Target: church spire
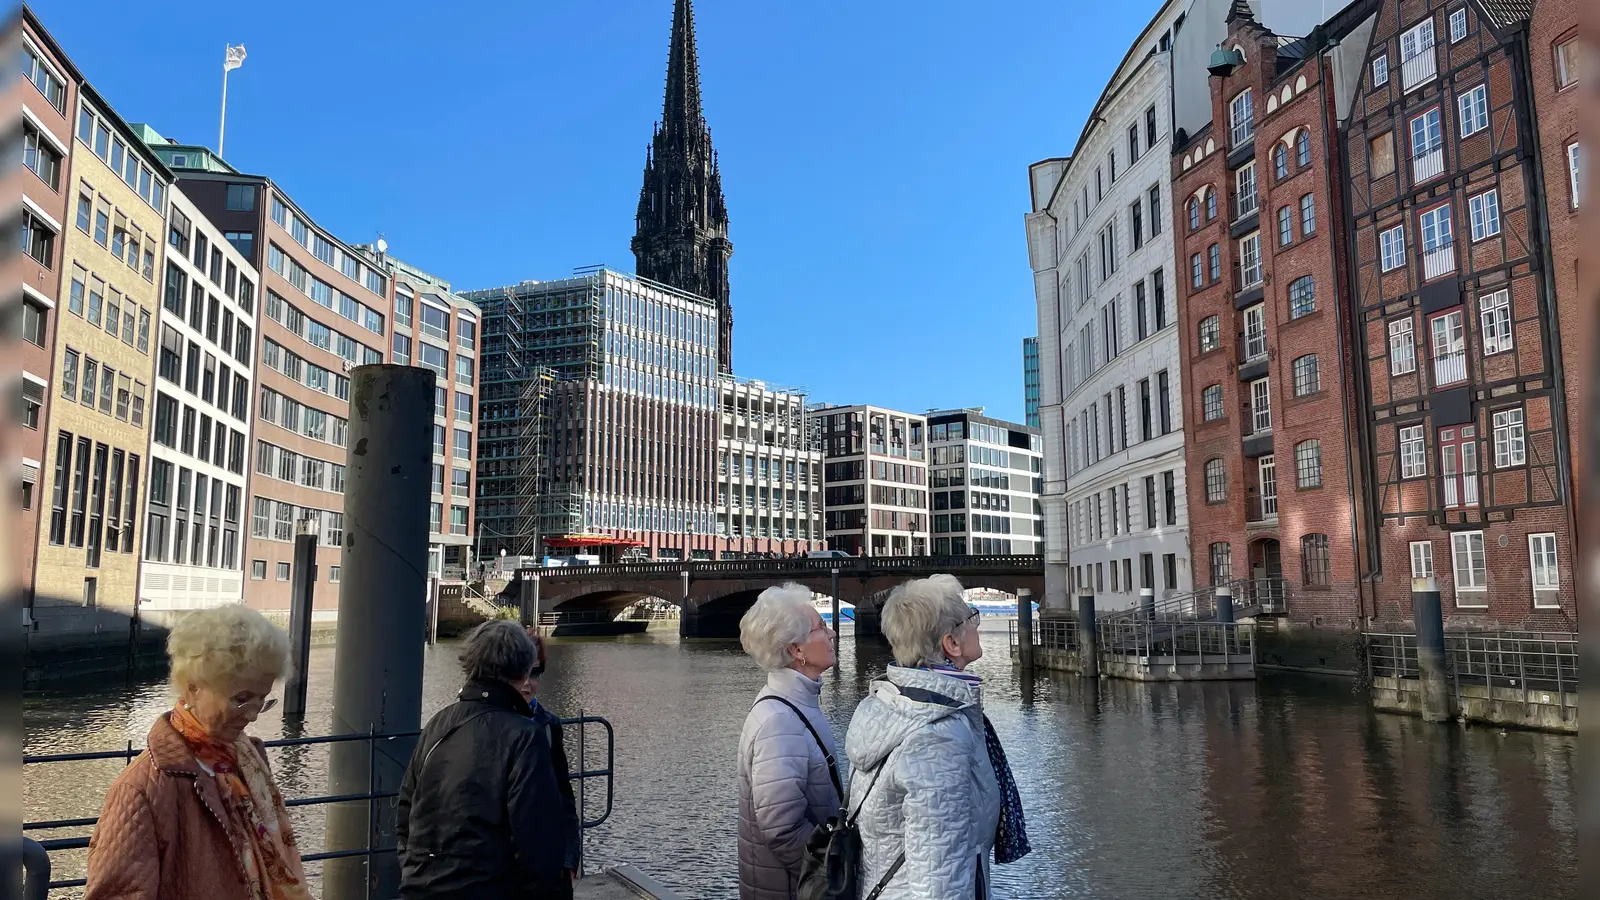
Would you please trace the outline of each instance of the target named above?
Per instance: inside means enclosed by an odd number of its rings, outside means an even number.
[[[732,252],[718,162],[702,110],[691,0],[675,0],[662,121],[657,123],[647,155],[632,244],[638,274],[716,302],[719,315],[719,370],[731,373],[732,315],[728,283],[728,260]]]

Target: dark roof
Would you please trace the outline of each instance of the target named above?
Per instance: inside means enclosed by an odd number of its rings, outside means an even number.
[[[1304,38],[1297,38],[1280,45],[1277,50],[1277,57],[1280,64],[1291,63],[1304,59],[1308,54],[1308,41]]]
[[[1481,13],[1495,28],[1506,28],[1528,20],[1531,16],[1534,0],[1476,0]]]

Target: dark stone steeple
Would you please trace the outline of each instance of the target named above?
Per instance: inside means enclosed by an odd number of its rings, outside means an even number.
[[[691,0],[675,0],[662,122],[657,123],[647,159],[637,213],[637,230],[631,245],[639,275],[712,300],[718,304],[720,329],[718,353],[719,371],[731,373],[732,312],[729,298],[728,263],[733,248],[728,238],[728,221],[716,153],[702,112]]]

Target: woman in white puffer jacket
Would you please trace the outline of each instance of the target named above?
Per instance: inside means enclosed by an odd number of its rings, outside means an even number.
[[[908,582],[893,591],[882,610],[881,624],[898,665],[888,666],[885,680],[875,681],[850,722],[845,748],[853,770],[849,793],[851,808],[861,808],[858,820],[862,844],[859,880],[864,898],[881,885],[877,900],[990,900],[989,854],[1007,862],[1027,852],[1020,805],[1004,756],[982,712],[981,679],[963,670],[982,655],[976,610],[966,605],[959,580],[947,574]],[[1007,852],[998,853],[997,838],[1003,841]]]

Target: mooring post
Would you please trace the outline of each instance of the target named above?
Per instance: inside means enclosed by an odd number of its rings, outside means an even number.
[[[1033,605],[1031,590],[1027,588],[1019,588],[1017,592],[1018,618],[1019,662],[1023,670],[1032,670],[1035,664]]]
[[[1142,617],[1147,621],[1154,621],[1155,615],[1155,592],[1153,587],[1144,587],[1140,589],[1140,608]]]
[[[1421,713],[1423,720],[1431,722],[1446,722],[1454,718],[1454,697],[1450,690],[1445,653],[1440,589],[1435,578],[1428,577],[1412,579],[1412,604],[1417,640],[1417,661],[1420,683]]]
[[[1231,587],[1225,585],[1215,588],[1215,604],[1216,610],[1215,617],[1217,622],[1230,624],[1235,622],[1235,613]]]
[[[1089,591],[1080,592],[1078,599],[1079,615],[1079,634],[1078,639],[1080,662],[1080,675],[1089,678],[1098,678],[1099,674],[1098,639],[1097,620],[1094,595]]]
[[[352,374],[342,557],[342,587],[335,660],[333,734],[377,735],[375,741],[348,741],[332,744],[329,765],[330,795],[386,794],[397,791],[417,738],[388,736],[418,731],[421,723],[423,640],[435,378],[430,369],[382,364],[355,367]],[[395,847],[393,800],[362,800],[329,805],[324,846],[330,851]],[[326,860],[323,871],[323,897],[327,900],[398,896],[400,863],[393,852]]]
[[[307,670],[310,650],[311,624],[317,575],[316,556],[319,538],[316,530],[307,527],[308,521],[302,519],[295,540],[290,618],[291,655],[290,670],[285,685],[284,716],[299,716],[304,714],[308,687]]]
[[[838,567],[831,567],[830,572],[831,585],[830,590],[832,617],[832,625],[834,632],[833,646],[835,658],[834,668],[837,673],[840,666],[839,660],[840,640],[839,633],[842,627],[841,614],[841,605],[839,595],[839,577],[840,573]]]

